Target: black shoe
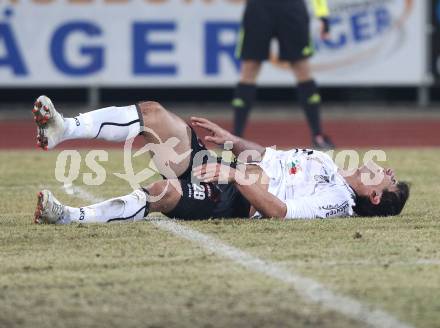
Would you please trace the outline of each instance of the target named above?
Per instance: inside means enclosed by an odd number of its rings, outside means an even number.
[[[314,136],[313,139],[313,149],[320,150],[330,150],[335,148],[335,146],[334,144],[328,136],[324,135],[319,135],[321,136]],[[322,137],[322,140],[318,140],[318,137]]]

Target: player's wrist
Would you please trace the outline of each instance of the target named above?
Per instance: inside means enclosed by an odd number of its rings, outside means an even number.
[[[231,133],[226,131],[225,139],[228,141],[229,141],[235,144],[238,140],[239,138]]]
[[[227,131],[227,135],[225,137],[225,143],[231,143],[232,145],[232,150],[236,149],[240,141],[240,138],[228,132]]]

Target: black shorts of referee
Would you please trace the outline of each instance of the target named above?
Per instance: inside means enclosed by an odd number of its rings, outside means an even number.
[[[270,58],[270,45],[273,38],[277,39],[279,44],[279,60],[294,62],[310,57],[313,53],[313,49],[310,36],[310,17],[304,0],[248,0],[246,6],[239,37],[239,41],[237,45],[237,57],[243,60],[250,60],[263,61]]]

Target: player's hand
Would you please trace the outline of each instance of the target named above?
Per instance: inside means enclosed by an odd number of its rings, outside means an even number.
[[[221,164],[217,163],[209,163],[207,164],[201,165],[193,169],[192,174],[198,179],[203,182],[209,183],[214,182],[222,184],[235,183],[233,182],[241,183],[245,180],[245,176],[240,170],[232,168],[228,165]]]
[[[322,40],[326,40],[330,39],[330,25],[329,18],[327,17],[321,17],[320,20],[321,21],[320,28],[320,36]]]
[[[192,174],[198,179],[202,182],[209,183],[215,183],[226,184],[235,182],[235,179],[237,170],[227,165],[216,163],[209,163],[197,167],[193,169]]]
[[[216,124],[212,122],[207,119],[198,117],[191,117],[191,124],[196,127],[200,127],[208,131],[210,135],[205,137],[205,141],[211,142],[223,146],[227,142],[233,141],[233,135],[227,131]]]

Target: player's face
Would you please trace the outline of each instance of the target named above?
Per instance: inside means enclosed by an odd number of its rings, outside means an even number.
[[[397,191],[397,184],[398,182],[395,176],[394,170],[390,168],[383,168],[373,162],[370,162],[358,168],[358,173],[360,174],[361,180],[363,184],[374,188],[378,190],[382,190]]]

